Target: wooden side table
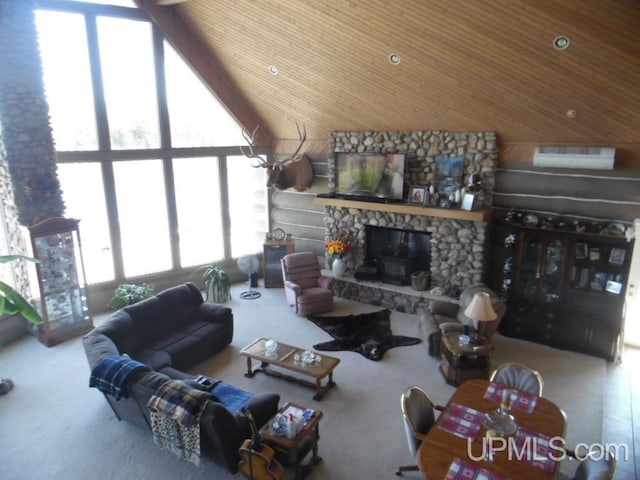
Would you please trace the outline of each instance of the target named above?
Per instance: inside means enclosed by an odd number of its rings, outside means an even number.
[[[472,342],[466,345],[460,345],[459,338],[461,332],[446,332],[442,338],[443,345],[440,369],[447,383],[454,385],[458,385],[467,380],[474,379],[488,379],[490,367],[490,355],[493,350],[493,348],[484,337],[479,336],[475,336]]]
[[[318,455],[319,427],[319,423],[323,416],[322,411],[315,409],[315,415],[307,422],[302,430],[292,439],[278,435],[274,431],[272,427],[275,416],[268,421],[260,430],[259,433],[262,439],[276,451],[276,455],[282,458],[282,463],[293,466],[295,471],[295,478],[299,480],[303,479],[305,474],[316,464],[322,460]],[[287,403],[277,412],[282,414],[290,405],[304,410],[308,407],[293,403]],[[310,451],[312,455],[308,464],[304,465],[302,462]]]

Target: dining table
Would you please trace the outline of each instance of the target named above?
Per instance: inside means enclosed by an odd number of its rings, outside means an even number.
[[[481,379],[472,379],[461,384],[444,407],[436,422],[424,437],[417,451],[417,466],[428,480],[447,480],[484,478],[497,480],[506,479],[548,480],[557,478],[560,467],[559,462],[562,456],[566,431],[566,417],[563,411],[549,399]],[[518,427],[514,433],[490,440],[484,422],[485,415],[499,408],[505,387],[509,391],[512,404],[509,411]],[[490,456],[490,443],[495,446]]]

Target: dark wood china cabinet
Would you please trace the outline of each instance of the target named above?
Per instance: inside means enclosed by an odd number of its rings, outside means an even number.
[[[622,235],[613,236],[592,233],[530,227],[496,220],[492,232],[492,255],[490,273],[490,286],[507,301],[507,310],[499,330],[505,335],[614,360],[618,352],[618,346],[623,329],[624,299],[633,244]]]

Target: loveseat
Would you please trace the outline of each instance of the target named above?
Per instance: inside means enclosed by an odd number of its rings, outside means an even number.
[[[431,300],[428,310],[422,310],[418,312],[418,327],[424,343],[428,348],[429,355],[439,357],[442,349],[442,335],[447,332],[454,331],[462,331],[465,325],[469,326],[471,331],[482,335],[490,344],[493,335],[497,329],[506,311],[506,305],[497,294],[484,284],[478,284],[466,288],[461,294],[458,303],[453,303],[440,300]],[[483,292],[489,294],[492,306],[497,315],[496,321],[484,322],[484,325],[479,325],[464,314],[464,310],[471,302],[475,294]]]
[[[150,413],[147,404],[158,388],[170,379],[183,380],[191,388],[206,390],[192,375],[183,371],[214,355],[223,349],[231,342],[233,335],[233,315],[231,309],[219,304],[205,303],[196,285],[189,282],[166,290],[152,297],[118,311],[93,330],[83,337],[83,345],[92,373],[106,357],[125,356],[146,366],[133,372],[127,380],[126,391],[122,396],[105,393],[105,397],[119,420],[125,420],[134,424],[151,429]],[[246,418],[239,413],[230,411],[220,400],[213,396],[211,401],[207,402],[200,418],[200,446],[202,454],[233,473],[238,472],[239,448],[244,440],[251,437],[251,430]],[[246,404],[259,428],[278,411],[279,394],[255,394]]]

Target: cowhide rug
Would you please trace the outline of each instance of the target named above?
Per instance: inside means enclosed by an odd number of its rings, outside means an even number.
[[[315,350],[330,351],[347,350],[357,352],[369,359],[377,361],[381,360],[387,350],[394,347],[414,345],[421,342],[419,338],[397,335],[393,335],[390,326],[390,310],[386,309],[375,312],[344,316],[311,316],[307,318],[333,337],[335,340],[312,345]]]

